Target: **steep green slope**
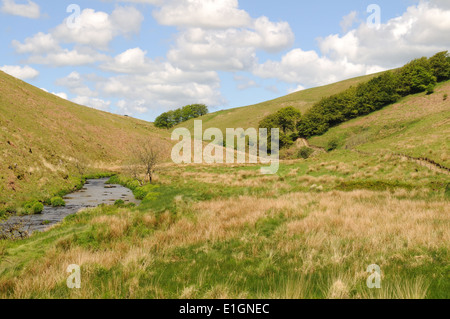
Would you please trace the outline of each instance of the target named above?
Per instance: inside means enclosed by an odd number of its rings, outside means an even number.
[[[368,81],[379,74],[374,74],[355,78],[328,85],[296,92],[273,100],[253,105],[215,112],[204,116],[198,119],[203,120],[203,125],[204,129],[212,127],[220,128],[224,133],[227,128],[241,128],[258,127],[260,121],[265,117],[275,112],[284,107],[292,106],[298,109],[303,113],[322,98],[341,92],[352,86]],[[177,126],[187,128],[191,130],[193,129],[194,120],[190,120]]]
[[[129,159],[131,150],[129,146],[150,135],[157,139],[166,137],[167,132],[157,129],[150,123],[127,117],[115,115],[75,104],[43,91],[0,71],[0,207],[17,203],[32,198],[41,198],[65,187],[71,187],[75,182],[72,176],[79,175],[80,165],[85,172],[107,171]]]
[[[310,143],[317,146],[324,147],[333,139],[337,140],[340,148],[354,149],[381,154],[399,153],[414,157],[424,157],[446,166],[450,168],[450,100],[443,96],[450,94],[450,81],[438,85],[433,95],[422,93],[410,96],[395,104],[386,107],[369,115],[349,121],[331,129],[323,135],[311,138]]]

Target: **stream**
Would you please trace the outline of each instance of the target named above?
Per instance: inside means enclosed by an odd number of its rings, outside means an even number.
[[[39,214],[24,216],[13,216],[7,220],[4,224],[22,222],[25,228],[30,234],[35,231],[44,231],[50,227],[62,221],[66,216],[74,214],[85,208],[89,208],[96,207],[102,204],[112,205],[117,200],[123,200],[125,204],[132,203],[137,205],[141,202],[135,198],[131,190],[120,185],[106,184],[109,178],[104,178],[100,179],[88,179],[82,189],[67,195],[63,198],[66,204],[66,207],[57,207],[45,206],[43,212]]]

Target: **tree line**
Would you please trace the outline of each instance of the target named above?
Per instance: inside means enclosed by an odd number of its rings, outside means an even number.
[[[302,116],[299,111],[292,107],[284,108],[260,121],[260,128],[280,128],[280,147],[290,146],[298,138],[309,138],[316,135],[322,135],[332,127],[351,119],[371,113],[395,102],[408,95],[423,92],[430,94],[434,93],[434,88],[438,82],[450,80],[450,54],[446,51],[438,53],[430,58],[415,59],[399,69],[388,71],[374,78],[368,82],[348,89],[340,93],[324,98],[316,104]]]
[[[178,109],[172,111],[166,112],[157,117],[154,124],[157,128],[169,129],[177,125],[190,119],[197,118],[201,116],[205,115],[209,113],[207,105],[201,104],[194,104],[192,105],[188,105]]]

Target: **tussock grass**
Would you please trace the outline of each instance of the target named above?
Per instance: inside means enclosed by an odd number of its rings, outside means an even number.
[[[446,294],[442,289],[450,239],[447,231],[450,221],[447,213],[448,202],[420,200],[399,199],[389,192],[359,190],[351,192],[293,193],[274,198],[260,198],[252,196],[192,202],[183,197],[177,197],[175,211],[156,214],[150,210],[144,213],[137,209],[108,206],[88,210],[67,220],[64,224],[19,243],[8,243],[3,249],[0,278],[0,296],[4,298],[174,298],[340,298],[426,298],[433,286],[437,295]],[[65,288],[65,267],[74,263],[82,267],[83,288],[77,292]],[[364,287],[367,278],[366,267],[373,263],[379,264],[383,272],[382,290],[376,291]],[[34,259],[16,259],[32,251],[30,244],[39,243],[45,249]],[[68,233],[64,230],[83,224],[84,232]],[[426,272],[429,267],[435,269],[434,277],[419,273]],[[18,260],[22,260],[22,267],[12,267]]]

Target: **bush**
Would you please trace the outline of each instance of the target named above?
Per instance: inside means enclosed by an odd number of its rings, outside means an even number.
[[[329,152],[330,152],[338,148],[339,144],[339,141],[335,138],[331,139],[327,144],[326,151]]]
[[[36,200],[26,202],[23,208],[23,212],[19,209],[18,211],[19,215],[28,214],[38,214],[42,212],[44,207],[44,205]]]
[[[298,155],[299,159],[301,156],[301,158],[308,159],[310,156],[314,151],[314,150],[308,147],[304,146],[299,150]]]
[[[431,85],[428,85],[426,92],[427,95],[430,95],[434,93],[434,85],[430,84]]]
[[[33,214],[38,214],[42,213],[43,209],[44,209],[44,205],[42,203],[38,202],[33,205],[31,210]]]
[[[60,197],[58,196],[54,197],[53,197],[50,202],[51,202],[51,206],[56,207],[61,207],[66,205],[65,201]]]
[[[444,94],[443,99],[444,101],[448,99],[448,94]]]

